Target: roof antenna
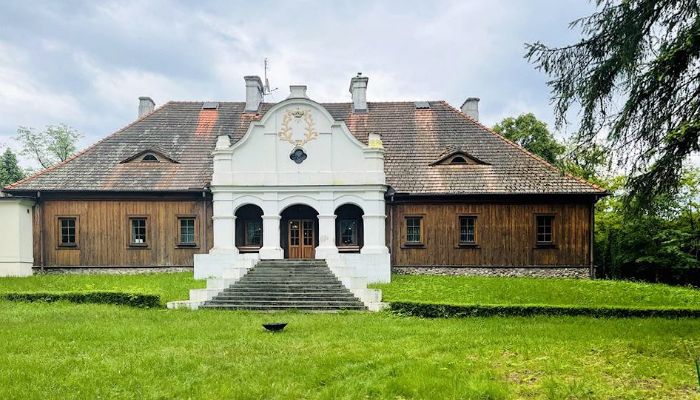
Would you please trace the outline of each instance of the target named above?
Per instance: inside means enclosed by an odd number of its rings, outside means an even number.
[[[269,67],[269,63],[267,58],[265,58],[264,61],[264,79],[263,96],[268,95],[277,90],[279,89],[277,88],[270,89],[269,81],[267,75],[267,74]]]

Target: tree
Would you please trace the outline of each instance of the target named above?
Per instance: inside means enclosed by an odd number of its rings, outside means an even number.
[[[650,204],[657,195],[676,192],[680,189],[683,168],[692,153],[700,150],[700,0],[595,0],[598,10],[591,15],[572,22],[569,27],[580,29],[584,38],[577,43],[562,47],[549,47],[539,42],[528,44],[526,58],[551,78],[549,84],[553,96],[557,127],[565,123],[568,113],[581,106],[580,129],[574,140],[582,147],[595,143],[601,135],[607,139],[606,147],[613,151],[616,161],[626,169],[628,199],[638,197],[642,206]]]
[[[522,114],[516,118],[509,117],[504,119],[493,127],[494,131],[502,135],[508,139],[520,145],[529,151],[541,157],[550,163],[555,164],[560,156],[564,153],[565,147],[556,141],[552,134],[548,130],[546,123],[539,120],[531,113]]]
[[[16,139],[22,144],[22,154],[33,158],[40,164],[42,168],[47,168],[57,163],[64,161],[76,152],[77,148],[76,146],[77,142],[82,136],[79,132],[69,126],[61,124],[62,125],[48,125],[43,132],[37,132],[33,128],[19,127],[17,131],[17,135]]]
[[[572,175],[577,176],[592,182],[600,186],[606,186],[603,179],[604,173],[603,169],[609,169],[609,151],[599,144],[595,144],[582,148],[578,148],[574,145],[570,144],[566,153],[559,161],[559,165],[562,170]]]
[[[645,207],[642,213],[634,212],[634,208],[625,207],[623,199],[627,177],[621,176],[606,181],[606,188],[613,194],[601,200],[596,204],[595,235],[596,262],[603,276],[614,278],[630,278],[675,283],[700,285],[700,169],[687,169],[682,172],[679,190],[674,194],[665,193],[657,196]]]
[[[4,187],[19,180],[23,179],[25,175],[22,170],[19,166],[17,159],[14,153],[7,147],[0,160],[0,188]]]

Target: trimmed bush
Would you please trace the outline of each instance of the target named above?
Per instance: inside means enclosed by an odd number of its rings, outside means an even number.
[[[11,301],[40,302],[45,302],[68,301],[74,303],[83,303],[104,304],[125,305],[133,307],[148,308],[152,308],[161,307],[161,303],[160,296],[152,294],[133,293],[102,291],[85,291],[81,292],[38,292],[8,293],[0,294],[0,298]]]
[[[458,305],[402,302],[392,302],[389,309],[395,314],[431,318],[472,317],[505,316],[578,316],[601,317],[615,317],[619,318],[634,317],[695,318],[700,317],[700,309],[686,308],[648,308],[565,306],[537,305]]]

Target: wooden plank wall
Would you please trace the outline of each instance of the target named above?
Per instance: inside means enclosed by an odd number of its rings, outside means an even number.
[[[587,266],[590,262],[590,204],[393,204],[386,208],[391,227],[387,232],[387,242],[391,252],[393,266],[523,266],[548,265]],[[537,213],[555,214],[555,236],[556,248],[536,248],[535,243],[535,217]],[[411,248],[404,246],[405,216],[423,216],[424,248]],[[459,247],[459,215],[477,215],[477,248]]]
[[[41,233],[43,231],[43,258],[45,266],[193,266],[193,254],[206,253],[213,246],[213,234],[211,202],[183,200],[173,201],[149,200],[49,200],[41,203],[39,212],[35,213],[34,230],[34,257],[36,265],[41,265],[42,256]],[[58,247],[58,216],[76,216],[78,220],[79,243],[76,249]],[[148,236],[149,246],[145,248],[136,248],[128,246],[129,236],[128,215],[148,216]],[[178,247],[178,215],[195,215],[197,220],[197,248]]]

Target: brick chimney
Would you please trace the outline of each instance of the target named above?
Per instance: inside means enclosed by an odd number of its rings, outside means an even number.
[[[357,76],[352,78],[351,81],[349,90],[352,96],[353,106],[353,112],[358,113],[363,113],[367,112],[367,106],[366,93],[368,81],[368,77],[363,77],[361,73],[358,73]]]
[[[143,97],[139,97],[138,118],[140,118],[146,115],[152,113],[155,107],[155,102],[149,97],[141,96]]]
[[[260,76],[245,76],[244,78],[246,86],[246,101],[245,112],[257,112],[262,101],[263,97],[263,85]]]
[[[464,102],[461,107],[461,111],[468,116],[477,121],[479,120],[479,103],[480,99],[475,97],[469,97]]]

